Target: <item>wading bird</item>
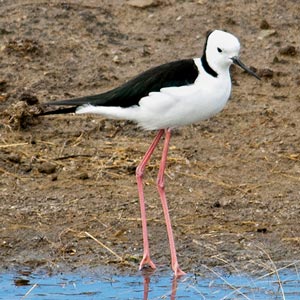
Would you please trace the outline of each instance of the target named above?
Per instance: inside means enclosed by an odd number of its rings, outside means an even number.
[[[239,58],[240,43],[234,35],[220,30],[215,30],[208,33],[201,58],[178,60],[149,69],[120,86],[116,88],[100,94],[72,99],[50,102],[45,104],[50,105],[66,106],[43,114],[73,113],[80,114],[99,114],[106,117],[116,119],[125,119],[133,121],[146,130],[158,130],[157,134],[136,170],[136,174],[141,214],[144,252],[140,265],[140,270],[145,266],[156,268],[150,257],[144,196],[142,180],[145,168],[154,150],[163,136],[165,137],[161,161],[157,179],[157,186],[163,208],[169,241],[171,256],[171,265],[176,277],[185,274],[180,268],[178,263],[165,192],[164,174],[172,129],[207,119],[221,111],[227,102],[231,92],[231,80],[229,71],[231,64],[236,64],[250,74],[259,79],[255,73],[243,64]]]

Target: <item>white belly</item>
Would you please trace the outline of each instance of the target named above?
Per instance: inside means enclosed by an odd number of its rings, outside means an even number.
[[[210,88],[197,84],[183,87],[179,87],[165,88],[158,92],[151,93],[146,97],[141,100],[137,108],[136,122],[142,127],[146,129],[152,129],[171,128],[186,125],[207,119],[221,111],[224,107],[230,95],[231,87],[231,83],[229,79],[229,84],[217,84],[214,90],[210,84]],[[223,82],[217,79],[217,83],[221,83]]]

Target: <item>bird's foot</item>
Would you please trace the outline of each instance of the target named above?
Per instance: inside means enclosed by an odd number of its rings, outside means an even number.
[[[174,264],[176,265],[172,266],[172,268],[174,272],[174,277],[178,278],[185,275],[187,274],[179,268],[181,267],[178,266],[178,264]]]
[[[141,261],[139,268],[139,270],[142,270],[144,268],[149,267],[153,270],[157,269],[156,268],[155,264],[153,262],[150,258],[150,255],[148,254],[144,254],[143,259]]]

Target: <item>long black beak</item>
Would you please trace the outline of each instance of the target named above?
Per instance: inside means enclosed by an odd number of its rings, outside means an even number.
[[[239,66],[243,69],[248,73],[253,76],[259,80],[261,80],[261,78],[253,71],[243,64],[239,58],[235,56],[236,57],[233,57],[231,58],[234,64],[238,65]]]

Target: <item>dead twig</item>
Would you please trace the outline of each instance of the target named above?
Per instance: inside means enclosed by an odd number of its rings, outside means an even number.
[[[269,254],[266,250],[261,247],[257,245],[254,245],[263,252],[268,258],[272,266],[272,270],[276,276],[278,281],[279,287],[282,295],[282,299],[284,300],[286,299],[285,296],[284,290],[283,288],[281,279],[279,274],[279,270],[276,266],[274,262]]]
[[[102,247],[107,250],[112,254],[118,258],[119,260],[123,262],[125,260],[110,248],[97,239],[89,233],[87,232],[85,232],[86,235],[92,239],[98,244]]]
[[[30,143],[15,143],[11,144],[8,144],[0,145],[0,148],[2,148],[15,147],[28,145]]]
[[[217,272],[210,268],[204,265],[205,268],[210,271],[214,274],[219,278],[231,288],[233,289],[233,292],[230,294],[235,293],[237,293],[243,297],[248,300],[252,300],[249,297],[239,290],[241,290],[241,288],[237,288],[231,284],[221,275]],[[225,299],[224,297],[223,299]]]
[[[24,299],[28,297],[29,295],[38,285],[36,282],[26,293],[25,295],[20,298],[23,299]]]

